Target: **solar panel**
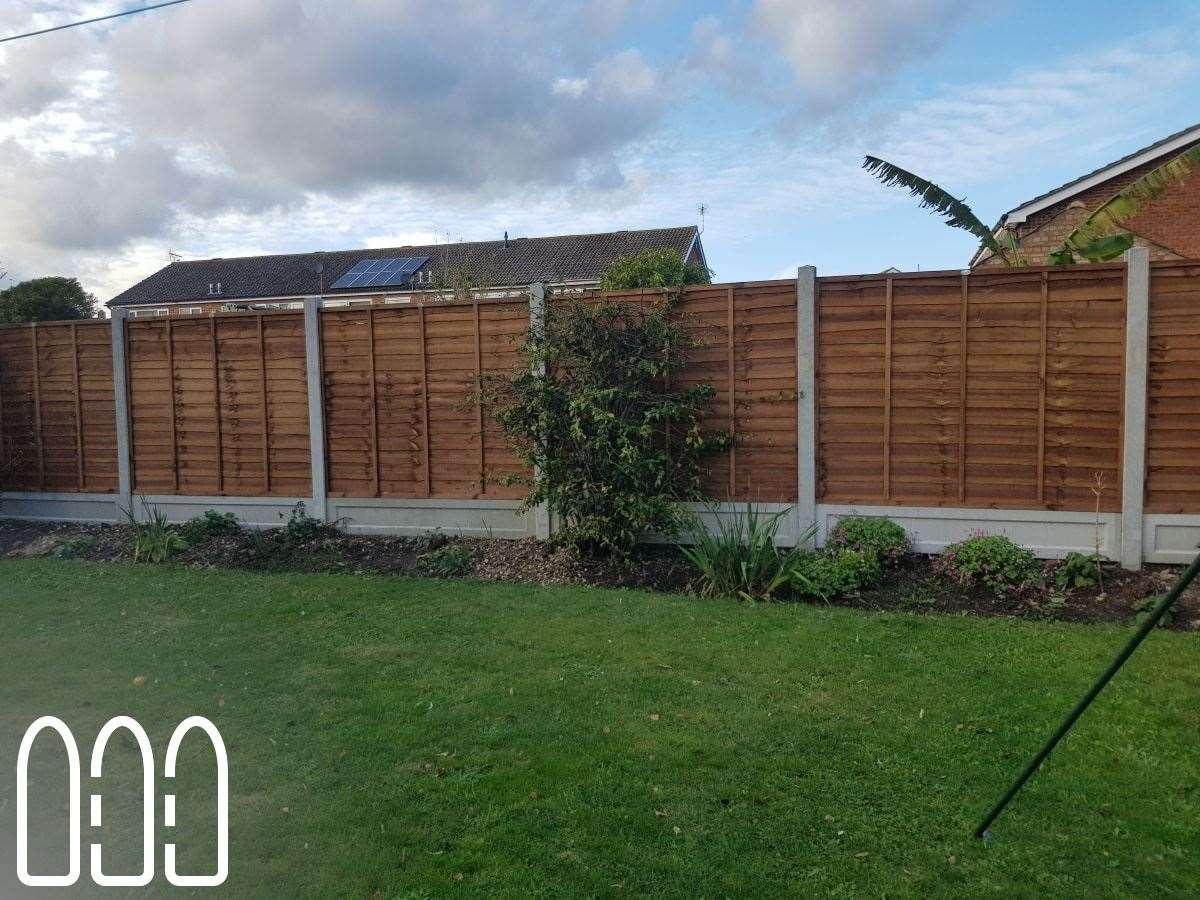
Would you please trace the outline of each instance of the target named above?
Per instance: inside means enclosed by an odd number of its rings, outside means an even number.
[[[402,257],[360,261],[332,285],[331,290],[396,286],[403,286],[408,284],[413,274],[428,261],[429,257]]]

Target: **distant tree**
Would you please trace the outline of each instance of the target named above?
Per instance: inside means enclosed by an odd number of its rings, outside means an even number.
[[[603,290],[621,290],[643,288],[659,288],[711,283],[711,272],[702,265],[685,263],[678,252],[670,250],[648,250],[636,254],[623,256],[615,260],[602,275],[600,285]]]
[[[45,277],[22,282],[0,292],[0,323],[5,324],[38,321],[70,320],[92,318],[96,315],[96,297],[84,291],[77,279],[62,277]]]

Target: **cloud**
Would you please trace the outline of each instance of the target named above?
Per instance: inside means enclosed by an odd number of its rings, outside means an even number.
[[[305,16],[291,0],[260,0],[232,6],[217,15],[200,3],[172,19],[147,20],[120,32],[112,51],[117,99],[135,130],[162,141],[202,144],[223,164],[254,171],[259,179],[305,191],[343,191],[393,183],[464,189],[493,185],[571,181],[581,163],[609,162],[614,151],[655,124],[663,108],[657,75],[635,50],[606,54],[584,44],[581,55],[567,59],[553,49],[568,38],[569,21],[555,3],[538,3],[518,16],[510,4],[457,0],[436,3],[389,0],[361,0],[317,6]]]
[[[26,247],[35,258],[116,247],[168,232],[188,217],[303,207],[315,196],[348,199],[377,188],[409,189],[426,211],[451,197],[494,196],[572,185],[588,190],[621,188],[620,151],[655,127],[667,106],[667,87],[661,74],[636,50],[612,46],[609,39],[633,5],[612,0],[565,4],[544,0],[518,4],[493,0],[213,0],[19,43],[0,51],[0,189],[8,207],[0,223],[0,247]],[[31,16],[4,14],[5,30],[41,27],[95,12],[88,2],[39,3]]]
[[[938,49],[971,11],[982,7],[980,0],[754,0],[743,22],[731,23],[709,16],[698,21],[692,30],[690,66],[722,79],[737,92],[750,90],[774,103],[791,102],[812,111],[827,112],[844,103],[883,88],[902,68]]]

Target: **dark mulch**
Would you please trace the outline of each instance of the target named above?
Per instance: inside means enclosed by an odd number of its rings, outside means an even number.
[[[420,537],[377,537],[348,534],[331,529],[304,541],[285,540],[283,529],[268,531],[243,530],[233,534],[216,536],[186,548],[176,560],[197,568],[240,568],[262,571],[432,576],[432,556],[447,547],[461,549],[464,562],[456,575],[481,580],[552,585],[579,584],[676,592],[688,592],[693,571],[675,548],[659,544],[640,547],[632,564],[621,568],[605,561],[586,558],[571,549],[529,539],[517,541],[453,538],[438,534]],[[984,587],[964,588],[934,576],[926,557],[912,556],[877,588],[833,600],[833,604],[872,610],[1050,619],[1086,623],[1123,623],[1135,620],[1138,601],[1164,593],[1178,576],[1179,567],[1152,565],[1134,573],[1107,566],[1103,587],[1068,591],[1045,590],[999,595]],[[97,525],[0,520],[0,556],[19,557],[53,555],[101,561],[132,560],[135,529],[129,525]],[[1197,584],[1178,602],[1170,628],[1200,630],[1200,588]]]

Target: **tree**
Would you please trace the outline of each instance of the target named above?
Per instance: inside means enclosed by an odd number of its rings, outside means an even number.
[[[867,155],[862,166],[888,186],[895,185],[906,188],[912,196],[920,198],[920,207],[930,209],[947,220],[946,225],[967,231],[976,237],[1006,265],[1025,265],[1015,231],[1007,227],[1000,229],[999,237],[979,219],[964,201],[954,197],[938,185],[879,158]],[[1048,262],[1053,266],[1074,262],[1075,252],[1092,263],[1116,258],[1133,244],[1132,235],[1118,235],[1096,229],[1091,233],[1082,233],[1078,230],[1068,241],[1068,247],[1051,254]],[[1092,216],[1100,215],[1104,207]],[[1106,217],[1105,224],[1112,224]]]
[[[557,539],[588,553],[627,562],[639,537],[648,532],[672,537],[691,522],[680,502],[701,499],[701,457],[728,446],[728,435],[703,429],[701,422],[716,392],[710,382],[672,389],[670,375],[684,366],[694,341],[672,317],[670,304],[603,303],[594,306],[578,298],[551,304],[544,326],[531,325],[524,349],[527,365],[495,384],[496,417],[519,456],[533,474],[512,479],[529,485],[525,508],[545,503],[561,522]]]
[[[1062,247],[1050,255],[1052,264],[1074,264],[1076,253],[1091,261],[1102,261],[1115,258],[1133,245],[1133,236],[1123,231],[1123,226],[1150,202],[1162,196],[1169,187],[1200,169],[1200,145],[1179,154],[1127,186],[1098,208],[1066,238]]]
[[[618,257],[601,276],[600,287],[604,290],[625,290],[629,289],[679,287],[687,285],[711,283],[711,272],[702,265],[684,262],[683,258],[675,250],[645,250],[640,253]]]
[[[964,230],[972,234],[1008,265],[1022,264],[1018,247],[1011,231],[1001,240],[973,212],[963,199],[956,198],[936,184],[877,157],[866,156],[862,166],[887,186],[896,185],[907,189],[911,196],[920,198],[920,208],[931,210],[945,219],[948,226]]]
[[[96,298],[83,290],[77,279],[62,277],[46,277],[25,281],[0,292],[0,324],[6,324],[39,321],[72,320],[91,318],[95,316]]]

